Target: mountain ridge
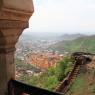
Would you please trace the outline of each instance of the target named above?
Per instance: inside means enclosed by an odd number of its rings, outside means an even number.
[[[72,52],[70,53],[78,51],[83,52],[89,52],[93,53],[94,52],[95,54],[95,49],[94,51],[95,47],[95,35],[90,35],[92,36],[86,36],[80,37],[76,39],[69,41],[62,41],[55,44],[49,47],[51,48],[51,49],[59,51],[62,53],[63,52],[67,52],[65,51],[70,52]]]

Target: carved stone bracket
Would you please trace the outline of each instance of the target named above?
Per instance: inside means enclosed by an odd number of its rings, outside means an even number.
[[[7,84],[10,79],[13,78],[15,79],[15,65],[12,63],[14,63],[14,59],[15,45],[17,42],[24,29],[28,27],[28,22],[30,17],[33,13],[34,10],[32,0],[0,0],[0,82],[1,80],[0,85],[0,95],[8,95],[6,94],[8,91]]]
[[[5,29],[16,29],[14,28],[19,29],[24,29],[28,27],[28,22],[22,21],[9,20],[0,20],[0,28]]]
[[[7,19],[10,20],[8,19],[13,20],[26,21],[28,21],[30,16],[31,16],[31,13],[29,12],[19,11],[11,9],[3,8],[1,12],[0,13],[0,18],[5,19]]]

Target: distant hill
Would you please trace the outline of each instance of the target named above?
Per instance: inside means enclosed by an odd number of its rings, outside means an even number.
[[[63,34],[65,35],[61,35],[59,39],[67,41],[68,39],[69,41],[72,40],[76,39],[80,37],[84,37],[86,35],[80,34]]]
[[[69,41],[62,41],[55,44],[49,47],[51,48],[48,49],[51,49],[59,51],[61,53],[68,51],[66,52],[72,52],[81,51],[95,53],[95,35],[91,36],[88,36],[80,37],[76,39]]]
[[[55,41],[59,42],[57,41],[69,40],[73,40],[77,38],[85,36],[82,34],[70,34],[58,33],[54,32],[56,33],[48,32],[43,32],[45,33],[41,32],[36,32],[38,33],[34,32],[30,34],[25,33],[24,32],[20,38],[20,41],[26,42],[29,41],[42,40],[48,40],[46,41],[51,40]]]
[[[46,32],[33,32],[29,34],[25,33],[24,32],[20,38],[22,41],[29,41],[42,40],[57,40],[62,37],[59,36],[64,35],[62,33],[58,33]]]

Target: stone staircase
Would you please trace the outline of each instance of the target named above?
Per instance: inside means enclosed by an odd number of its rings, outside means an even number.
[[[55,90],[55,91],[66,94],[67,95],[72,95],[72,94],[69,89],[70,89],[72,85],[75,81],[76,78],[79,73],[79,72],[83,66],[83,64],[84,66],[87,61],[88,59],[89,58],[83,55],[87,55],[85,54],[79,53],[78,55],[74,55],[75,61],[73,65],[73,68],[72,69],[64,80],[61,82],[60,83]]]

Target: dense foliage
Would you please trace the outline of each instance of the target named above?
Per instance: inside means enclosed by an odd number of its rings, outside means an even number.
[[[35,73],[32,75],[31,76],[27,74],[21,75],[21,78],[20,76],[19,80],[29,84],[32,85],[36,86],[50,90],[53,90],[58,84],[58,83],[64,79],[68,73],[72,68],[72,61],[70,57],[67,57],[62,60],[63,61],[58,62],[56,67],[52,67],[45,71],[40,73]],[[19,63],[18,65],[17,63],[17,68],[22,68],[21,65],[24,63]],[[26,68],[26,65],[22,65],[25,66],[23,68]],[[28,67],[31,68],[31,67],[32,66]]]
[[[73,64],[73,60],[69,57],[65,57],[64,60],[63,60],[59,62],[57,68],[56,66],[58,80],[60,81],[63,80],[64,76],[65,78],[69,72],[72,68]]]

